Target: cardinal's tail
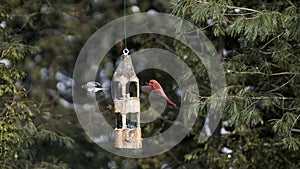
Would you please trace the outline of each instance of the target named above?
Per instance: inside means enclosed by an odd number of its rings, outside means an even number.
[[[167,100],[168,104],[169,103],[175,107],[177,107],[177,105],[167,97],[164,98]]]

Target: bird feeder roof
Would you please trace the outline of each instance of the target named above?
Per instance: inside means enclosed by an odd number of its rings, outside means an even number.
[[[113,76],[113,78],[112,80],[116,82],[120,82],[124,84],[125,84],[129,81],[133,81],[138,82],[138,79],[135,73],[131,58],[131,56],[129,55],[122,55],[121,60],[121,61],[118,66]]]

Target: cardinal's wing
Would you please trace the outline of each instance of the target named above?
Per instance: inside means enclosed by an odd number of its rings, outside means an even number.
[[[142,91],[148,93],[148,94],[152,92],[150,91],[153,91],[153,87],[148,85],[144,86],[141,87]]]

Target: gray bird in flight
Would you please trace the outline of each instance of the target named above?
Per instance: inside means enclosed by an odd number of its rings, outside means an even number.
[[[87,84],[86,84],[81,87],[85,89],[89,92],[91,92],[95,93],[102,90],[107,90],[110,88],[105,88],[101,87],[101,84],[97,82],[87,82]]]

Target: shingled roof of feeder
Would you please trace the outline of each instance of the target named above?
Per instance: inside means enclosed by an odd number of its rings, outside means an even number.
[[[137,77],[135,73],[131,58],[131,56],[129,55],[122,55],[121,61],[118,66],[113,76],[113,81],[127,82],[128,81],[138,81]]]

